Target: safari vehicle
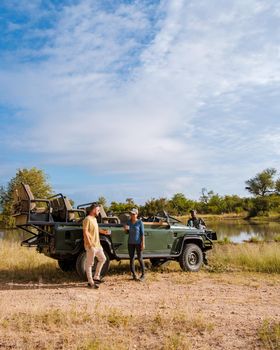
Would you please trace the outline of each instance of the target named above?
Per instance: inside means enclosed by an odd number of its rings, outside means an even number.
[[[57,260],[60,267],[63,271],[75,270],[82,279],[86,278],[85,264],[86,255],[83,242],[82,221],[86,215],[87,209],[92,203],[83,204],[74,209],[67,198],[61,194],[56,195],[48,199],[35,199],[28,185],[22,184],[16,195],[16,201],[14,207],[14,213],[17,227],[31,234],[30,238],[24,240],[21,244],[28,247],[36,246],[38,252]],[[214,246],[212,241],[217,239],[215,232],[209,230],[193,228],[186,225],[164,212],[162,214],[142,219],[145,231],[145,249],[143,253],[144,259],[149,259],[153,266],[157,266],[169,260],[178,261],[183,271],[199,271],[203,263],[207,264],[206,252]],[[98,220],[100,227],[111,230],[111,236],[99,235],[107,259],[101,273],[103,277],[108,271],[111,260],[129,259],[127,248],[128,235],[124,231],[123,226],[128,220],[128,215],[114,216],[107,216],[101,205],[101,214]]]

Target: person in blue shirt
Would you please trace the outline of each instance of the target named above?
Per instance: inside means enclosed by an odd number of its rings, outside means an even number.
[[[144,234],[144,226],[142,221],[138,217],[138,209],[135,208],[130,211],[130,219],[125,226],[125,231],[129,234],[128,241],[128,250],[130,261],[130,270],[132,274],[132,278],[137,281],[138,279],[135,272],[135,252],[136,250],[137,257],[140,265],[141,271],[140,281],[143,281],[145,277],[145,270],[143,258],[142,253],[145,247]]]

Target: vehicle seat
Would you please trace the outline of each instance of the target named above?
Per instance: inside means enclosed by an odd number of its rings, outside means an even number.
[[[116,216],[107,216],[107,215],[104,209],[103,205],[100,205],[100,213],[98,219],[97,217],[97,221],[100,223],[102,223],[111,224],[109,223],[115,224],[119,224],[120,222],[119,218]]]
[[[56,222],[77,222],[82,220],[85,216],[85,210],[81,209],[74,209],[71,204],[70,200],[65,196],[60,193],[56,195],[51,197],[50,199],[53,210],[53,217]]]
[[[13,215],[16,220],[16,225],[32,224],[33,223],[40,224],[53,222],[51,211],[50,201],[46,199],[35,199],[35,198],[28,184],[21,183],[21,185],[16,189],[14,194]]]

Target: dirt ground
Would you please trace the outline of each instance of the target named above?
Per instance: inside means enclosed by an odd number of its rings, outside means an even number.
[[[98,290],[92,290],[85,287],[85,283],[73,282],[60,284],[54,283],[4,283],[0,284],[0,349],[30,349],[34,348],[67,349],[107,349],[111,348],[118,349],[228,349],[264,350],[264,346],[259,337],[259,331],[265,320],[280,322],[280,277],[276,275],[245,273],[216,273],[200,272],[196,274],[159,272],[147,274],[146,282],[131,281],[128,274],[108,276]],[[51,310],[58,310],[63,314],[75,309],[97,317],[95,321],[89,318],[72,324],[64,323],[64,330],[54,321],[46,320],[47,327],[40,326],[31,320],[34,316]],[[31,322],[33,326],[25,329],[19,321],[22,316],[24,322]],[[82,346],[86,339],[93,339],[98,335],[99,340]],[[107,324],[101,321],[107,316]],[[53,340],[61,336],[60,341]],[[90,326],[94,324],[94,332]],[[105,314],[110,313],[111,319]],[[110,337],[115,339],[110,343]],[[67,336],[71,341],[66,341]],[[180,315],[177,319],[174,315]],[[55,324],[56,330],[52,329]]]

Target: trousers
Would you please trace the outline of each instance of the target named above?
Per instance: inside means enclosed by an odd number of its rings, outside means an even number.
[[[95,257],[96,257],[98,261],[94,275],[94,279],[100,279],[100,274],[103,266],[106,261],[106,257],[103,251],[103,247],[97,248],[91,247],[86,249],[86,272],[87,278],[89,283],[93,284],[92,269],[92,265],[93,267]]]
[[[140,265],[141,271],[142,276],[144,276],[145,271],[144,263],[142,255],[141,244],[128,244],[128,251],[130,259],[130,268],[131,272],[135,277],[135,252],[136,250],[137,257]]]

